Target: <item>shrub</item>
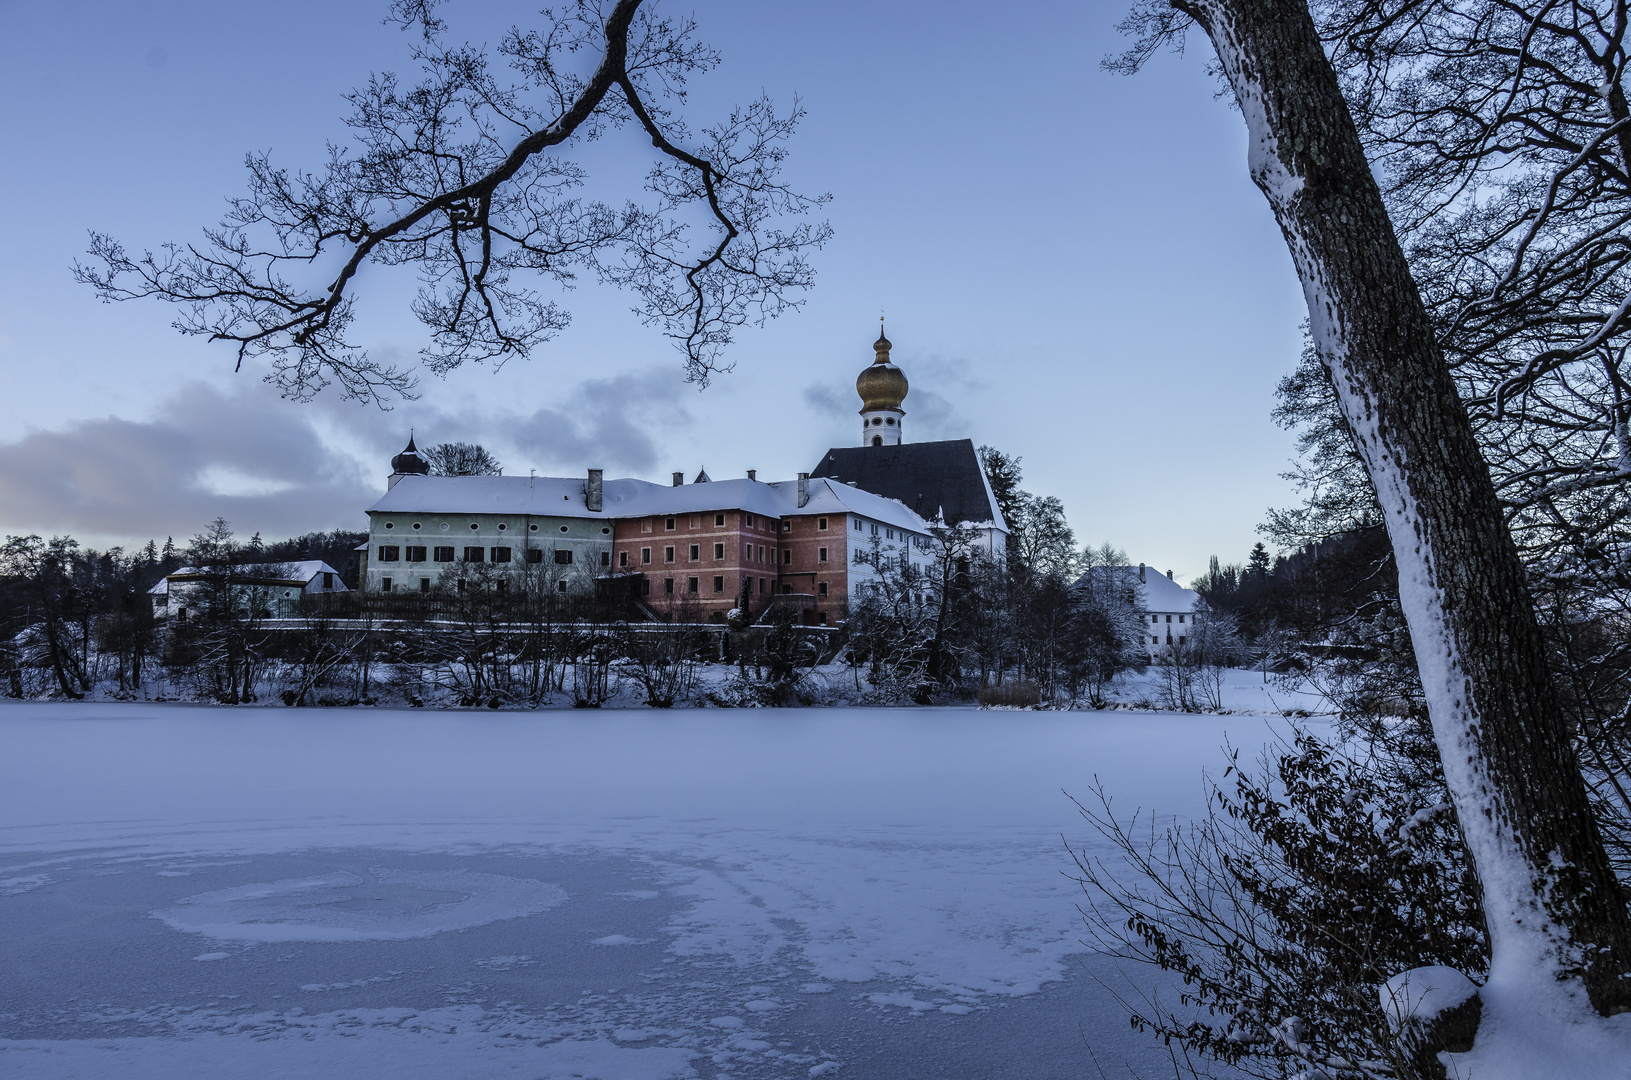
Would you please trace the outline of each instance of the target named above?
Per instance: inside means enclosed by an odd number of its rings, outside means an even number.
[[[1038,687],[1033,683],[1025,681],[1011,681],[999,685],[983,687],[978,694],[979,705],[986,706],[1033,707],[1040,703],[1040,693]]]

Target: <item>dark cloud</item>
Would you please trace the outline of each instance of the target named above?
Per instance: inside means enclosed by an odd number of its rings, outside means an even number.
[[[269,396],[258,385],[227,393],[202,384],[188,384],[164,403],[155,419],[135,422],[112,417],[75,422],[62,430],[35,432],[0,447],[0,529],[7,533],[71,533],[96,543],[139,542],[151,537],[192,535],[216,516],[226,517],[245,535],[258,531],[269,537],[360,524],[363,509],[374,496],[374,488],[355,457],[328,449],[317,428],[322,414]]]
[[[855,414],[857,407],[857,399],[853,390],[848,390],[826,383],[819,383],[805,387],[802,393],[803,400],[810,408],[819,414],[846,418]]]

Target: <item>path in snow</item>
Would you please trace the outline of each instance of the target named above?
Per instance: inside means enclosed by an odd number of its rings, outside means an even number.
[[[1262,718],[930,709],[545,713],[452,713],[0,704],[0,1075],[33,1077],[514,1077],[655,1080],[671,1077],[1058,1078],[1163,1070],[1165,1053],[1131,1031],[1100,979],[1121,986],[1110,964],[1084,950],[1061,834],[1086,839],[1063,789],[1083,795],[1097,773],[1124,805],[1188,815],[1200,809],[1202,767],[1221,762],[1220,743],[1261,744],[1268,729]]]

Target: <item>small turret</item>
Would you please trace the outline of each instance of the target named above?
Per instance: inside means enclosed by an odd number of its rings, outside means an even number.
[[[428,475],[430,471],[430,464],[417,450],[412,433],[404,450],[391,459],[392,472],[388,479],[388,490],[394,487],[405,475]]]

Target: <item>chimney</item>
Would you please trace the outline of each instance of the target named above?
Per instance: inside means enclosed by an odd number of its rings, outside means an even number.
[[[1146,583],[1146,566],[1142,561],[1138,568],[1138,574],[1139,582],[1142,584]]]
[[[805,507],[809,501],[809,473],[802,472],[798,474],[797,487],[797,506],[801,508]]]
[[[671,474],[672,478],[672,486],[678,487],[683,485],[683,472],[674,472]]]
[[[1174,572],[1169,569],[1166,573],[1166,577],[1170,580],[1172,580],[1174,576]]]
[[[751,481],[756,481],[756,469],[749,469],[746,474],[748,479]]]
[[[589,469],[585,495],[586,509],[591,512],[601,512],[603,508],[603,469]]]

